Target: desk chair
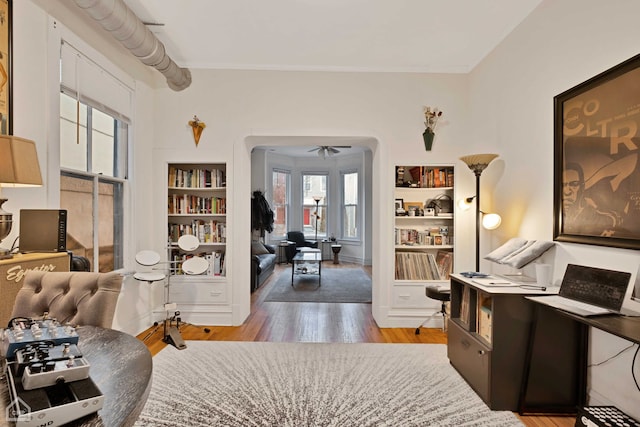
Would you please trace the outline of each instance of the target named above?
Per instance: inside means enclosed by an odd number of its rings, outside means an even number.
[[[118,273],[76,272],[52,272],[30,271],[25,275],[22,287],[17,293],[11,318],[28,318],[41,317],[46,312],[50,318],[54,318],[62,324],[69,323],[74,326],[85,325],[97,326],[104,328],[111,328],[117,302],[122,285],[122,276]]]
[[[447,314],[446,311],[446,303],[450,301],[450,289],[444,289],[440,290],[435,287],[431,287],[427,286],[425,289],[426,296],[429,298],[441,301],[441,308],[438,312],[434,313],[428,318],[419,326],[415,329],[415,335],[420,334],[420,330],[423,325],[432,319],[432,318],[441,314],[443,318],[443,328],[442,326],[443,333],[446,329]]]

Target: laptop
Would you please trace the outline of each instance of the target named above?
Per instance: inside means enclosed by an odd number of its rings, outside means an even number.
[[[568,264],[559,291],[557,295],[531,297],[527,298],[565,311],[585,317],[608,314],[625,314],[622,309],[626,294],[630,285],[631,273],[603,269],[572,264]]]

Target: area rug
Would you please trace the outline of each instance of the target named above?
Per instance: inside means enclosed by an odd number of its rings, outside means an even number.
[[[289,268],[280,274],[267,296],[264,302],[315,302],[338,303],[372,303],[371,279],[362,269],[354,268],[325,268],[321,274],[321,286],[318,286],[318,276],[311,274],[295,274],[294,279],[294,286],[291,285],[291,269]]]
[[[187,349],[181,350],[168,346],[154,357],[152,390],[136,426],[281,426],[285,427],[416,426],[523,426],[515,415],[508,411],[491,411],[451,366],[446,356],[446,346],[441,344],[299,343],[210,341],[187,341]]]

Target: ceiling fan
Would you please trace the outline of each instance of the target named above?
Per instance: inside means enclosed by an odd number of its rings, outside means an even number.
[[[312,149],[308,151],[311,152],[317,151],[318,155],[324,159],[327,155],[331,156],[340,152],[341,151],[336,148],[351,148],[351,146],[319,146],[317,147]]]

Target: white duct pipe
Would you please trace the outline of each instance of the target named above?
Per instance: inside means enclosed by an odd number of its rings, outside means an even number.
[[[188,69],[178,67],[176,63],[166,54],[164,46],[126,5],[122,0],[75,0],[76,4],[108,31],[125,47],[144,64],[155,68],[165,76],[169,87],[176,91],[183,90],[191,84],[191,74]]]

